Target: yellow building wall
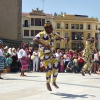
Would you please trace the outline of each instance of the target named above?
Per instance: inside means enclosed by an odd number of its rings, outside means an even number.
[[[31,16],[22,16],[22,35],[24,39],[27,38],[31,39],[34,38],[30,35],[27,37],[26,35],[24,38],[23,34],[24,30],[29,30],[30,34],[31,32],[31,30],[44,30],[44,27],[42,26],[31,26],[31,18],[44,18],[45,20],[45,21],[49,20],[53,23],[52,24],[55,31],[60,33],[61,36],[65,37],[65,33],[68,33],[68,37],[70,40],[68,43],[68,48],[71,49],[72,49],[72,43],[81,42],[84,44],[84,48],[85,46],[85,41],[86,43],[88,33],[92,34],[91,35],[91,37],[95,37],[95,33],[98,33],[98,30],[96,30],[96,26],[97,28],[99,23],[97,19],[91,18],[76,17],[73,15],[66,15],[63,17],[58,17],[48,18],[45,16],[33,16],[29,15]],[[83,40],[77,41],[79,40],[72,40],[72,32],[83,32],[83,38],[84,36]],[[61,40],[55,40],[54,47],[57,48],[57,44],[60,44],[60,48],[65,48],[65,43],[66,45],[65,41]],[[71,24],[76,24],[74,25],[78,24],[79,25],[79,29],[71,29]],[[28,24],[29,27],[23,27],[25,19],[26,21],[27,19],[29,23]],[[60,24],[60,28],[58,30],[57,28],[57,24]],[[80,29],[80,24],[82,24],[83,25],[83,29]],[[68,24],[68,29],[66,29],[66,24]],[[88,30],[88,25],[90,25],[90,30]],[[95,48],[95,45],[94,46]]]
[[[95,37],[95,33],[98,33],[98,30],[96,30],[96,25],[98,28],[98,20],[97,19],[89,18],[81,18],[81,21],[80,19],[76,19],[73,15],[71,19],[71,16],[69,17],[64,18],[66,17],[54,17],[54,24],[55,22],[54,29],[57,31],[55,32],[60,32],[60,35],[64,37],[65,37],[65,33],[68,33],[68,37],[70,38],[70,42],[69,40],[68,45],[69,49],[72,49],[72,42],[79,42],[78,40],[72,40],[72,32],[83,32],[83,36],[84,36],[83,40],[80,40],[80,42],[82,42],[84,45],[85,48],[85,43],[87,39],[88,33],[92,34],[91,35],[91,37]],[[56,44],[59,43],[60,43],[60,48],[65,48],[65,43],[62,39],[61,41],[57,40],[56,42],[55,40],[55,49],[57,47]],[[76,24],[74,25],[78,24],[79,25],[79,29],[71,29],[71,24]],[[57,24],[60,24],[60,28],[58,30],[57,28]],[[80,29],[80,24],[83,24],[83,29]],[[65,28],[66,24],[68,24],[68,29]],[[88,25],[90,25],[90,30],[88,30]],[[95,45],[94,46],[95,48]]]

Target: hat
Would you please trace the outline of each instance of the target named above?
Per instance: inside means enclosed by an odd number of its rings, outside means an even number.
[[[0,41],[0,42],[3,46],[3,41],[1,40]]]
[[[52,25],[50,21],[47,21],[44,25],[44,27],[47,27]]]

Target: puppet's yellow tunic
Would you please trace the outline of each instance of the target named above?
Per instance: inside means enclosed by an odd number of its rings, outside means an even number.
[[[84,64],[82,71],[87,71],[85,70],[91,71],[92,65],[92,61],[91,63],[92,59],[92,43],[90,41],[86,41],[86,47],[83,54],[85,62],[85,66]]]
[[[48,34],[44,31],[39,33],[34,37],[38,39],[43,43],[48,44],[51,46],[51,49],[45,49],[43,46],[39,45],[39,55],[40,59],[43,59],[45,68],[46,68],[46,79],[49,84],[51,80],[51,75],[53,72],[53,82],[55,82],[58,74],[58,63],[56,59],[55,61],[55,56],[52,52],[52,50],[54,47],[54,41],[58,36],[54,33]]]

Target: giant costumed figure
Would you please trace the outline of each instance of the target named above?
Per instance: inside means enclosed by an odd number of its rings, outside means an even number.
[[[59,88],[56,83],[56,79],[58,74],[58,62],[55,58],[55,54],[53,53],[54,47],[54,41],[56,38],[63,39],[67,44],[68,40],[67,39],[59,35],[55,32],[53,30],[52,25],[50,21],[47,21],[44,25],[45,31],[38,33],[33,40],[35,43],[39,44],[39,55],[40,59],[43,59],[45,68],[46,70],[46,85],[48,90],[51,91],[52,91],[50,84],[51,78],[51,74],[53,74],[53,76],[52,85],[56,87],[54,88]]]
[[[85,71],[89,71],[88,72],[91,76],[91,72],[93,63],[92,64],[93,60],[92,62],[93,58],[92,55],[93,55],[92,51],[93,53],[93,43],[98,40],[94,39],[94,37],[92,37],[86,41],[86,45],[85,49],[83,53],[85,63],[82,69],[82,75],[85,76]]]

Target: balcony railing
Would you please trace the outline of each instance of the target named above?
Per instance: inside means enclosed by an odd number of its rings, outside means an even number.
[[[29,27],[29,25],[23,25],[23,27]]]

